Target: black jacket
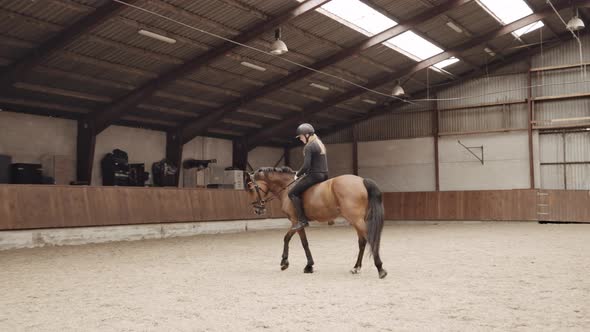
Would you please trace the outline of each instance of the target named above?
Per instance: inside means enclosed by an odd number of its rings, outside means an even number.
[[[328,168],[327,157],[325,153],[323,155],[322,153],[319,139],[315,139],[304,147],[304,161],[301,169],[297,172],[297,176],[299,177],[305,174],[312,173],[328,173]]]

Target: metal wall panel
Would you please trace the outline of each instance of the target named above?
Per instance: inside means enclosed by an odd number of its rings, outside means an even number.
[[[566,134],[566,162],[590,162],[590,132],[581,132],[579,133],[570,133]]]
[[[590,92],[590,77],[584,77],[584,72],[579,66],[574,68],[563,69],[556,71],[546,71],[533,73],[532,79],[533,91],[533,96],[538,97],[559,96],[573,94],[586,93]]]
[[[546,134],[540,136],[540,163],[580,162],[590,162],[590,132],[569,132],[571,133]],[[543,189],[554,189],[585,190],[590,189],[590,164],[571,164],[567,165],[541,165],[541,185]]]
[[[441,109],[473,105],[510,101],[523,100],[527,98],[527,92],[525,87],[527,86],[527,74],[513,74],[498,76],[486,77],[469,81],[461,85],[444,90],[438,93],[437,97],[440,99],[448,99],[439,101],[438,106]]]
[[[527,104],[518,104],[498,106],[494,106],[482,108],[472,108],[450,111],[441,112],[439,117],[440,125],[439,131],[442,133],[447,132],[457,132],[501,129],[514,128],[526,128],[527,124]]]
[[[590,164],[577,164],[573,165],[566,165],[567,185],[567,190],[590,190]]]
[[[533,57],[532,60],[532,66],[533,68],[580,63],[580,58],[579,47],[577,41],[571,40],[558,47],[551,49]],[[583,57],[585,62],[590,62],[590,36],[586,35],[581,37]]]
[[[535,102],[535,120],[548,121],[552,119],[561,119],[582,117],[586,117],[590,116],[590,98],[585,98],[583,99],[572,99],[551,101],[539,102]],[[587,120],[583,122],[588,122]]]
[[[541,168],[541,189],[565,189],[564,180],[564,165],[542,165]]]
[[[417,137],[431,136],[433,132],[433,113],[430,111],[410,111],[406,112],[397,112],[370,119],[358,125],[358,137],[359,141],[370,141]]]
[[[330,135],[326,136],[322,136],[322,140],[325,144],[332,144],[343,143],[352,142],[353,140],[353,132],[352,128],[346,128]],[[320,135],[321,137],[321,131],[318,131],[318,135]]]
[[[539,135],[540,151],[539,159],[541,163],[547,163],[564,162],[563,139],[562,134],[542,134],[544,135]]]

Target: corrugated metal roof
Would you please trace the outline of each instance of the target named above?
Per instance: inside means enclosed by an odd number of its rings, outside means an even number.
[[[4,10],[0,10],[0,34],[3,35],[17,38],[22,40],[29,41],[36,43],[40,43],[54,35],[61,30],[61,26],[53,24],[47,25],[38,23],[36,19],[30,19],[25,16],[17,15],[12,12],[9,12]]]
[[[398,19],[398,23],[402,20],[412,17],[425,10],[429,8],[419,1],[407,0],[387,1],[389,0],[372,0],[371,3],[373,3],[375,8],[379,8],[387,12],[392,16]]]
[[[305,31],[308,36],[315,36],[316,42],[321,43],[336,50],[340,48],[352,45],[367,37],[360,33],[318,12],[312,12],[292,20],[291,25]],[[324,39],[323,43],[320,39]]]
[[[464,33],[458,33],[450,28],[446,24],[449,20],[444,19],[439,16],[423,23],[418,27],[417,31],[420,31],[424,36],[429,38],[432,41],[438,46],[443,49],[448,49],[459,44],[468,40],[470,38]]]
[[[167,20],[159,19],[147,13],[134,9],[127,9],[120,15],[126,18],[136,21],[144,25],[148,31],[150,26],[167,31],[173,31],[177,34],[183,37],[192,39],[201,43],[214,46],[221,45],[223,41],[203,33]],[[205,23],[209,21],[192,18],[188,18],[183,15],[177,14],[169,10],[165,10],[157,6],[158,2],[150,2],[140,7],[162,14],[167,17],[177,20],[190,26],[209,31],[214,32],[226,38],[233,38],[236,34],[220,28],[215,29]]]
[[[134,52],[131,52],[124,47],[114,47],[110,45],[106,45],[91,39],[87,39],[83,38],[68,46],[65,49],[77,54],[90,57],[116,64],[125,65],[132,63],[135,68],[156,73],[164,73],[181,62],[172,63],[172,61],[163,62],[154,55],[156,54],[141,54],[138,49]]]
[[[205,18],[213,22],[206,24],[209,28],[214,28],[222,33],[223,29],[217,29],[217,25],[228,27],[238,31],[248,29],[260,21],[260,18],[248,14],[248,13],[233,6],[228,5],[222,1],[204,1],[182,0],[163,0],[173,6],[186,13],[187,12],[198,17]],[[181,14],[185,17],[190,18],[189,14]]]
[[[231,91],[249,91],[264,85],[262,81],[253,80],[233,74],[228,75],[225,70],[211,67],[201,68],[198,72],[189,73],[186,78],[205,84],[215,86],[227,89]]]
[[[44,60],[39,68],[21,80],[25,83],[52,87],[115,100],[189,60],[225,42],[201,32],[172,23],[128,7],[67,47]],[[179,82],[160,90],[170,98],[157,97],[147,98],[144,104],[154,103],[152,109],[136,109],[134,115],[178,119],[184,116],[167,112],[177,107],[179,111],[215,108],[233,101],[300,69],[295,65],[246,48],[237,48],[193,73],[187,73],[185,83]],[[104,0],[56,0],[47,2],[5,1],[0,3],[0,65],[16,60],[41,43],[108,1]],[[138,5],[202,29],[231,38],[300,4],[293,0],[222,0],[202,1],[180,0],[142,0]],[[290,50],[284,58],[310,65],[366,39],[364,35],[318,12],[311,12],[283,24],[283,38]],[[337,79],[318,74],[313,74],[246,106],[256,111],[281,114],[287,118],[323,99],[334,97],[356,88]],[[328,73],[362,84],[389,74],[393,80],[377,89],[387,94],[395,83],[395,72],[413,65],[414,61],[385,46],[375,46],[324,70]],[[476,35],[498,28],[499,24],[474,2],[445,13],[452,19]],[[343,103],[338,107],[329,107],[323,112],[322,123],[330,126],[339,122],[336,118],[346,119],[376,107],[361,100],[367,97],[381,103],[390,99],[370,93],[364,93]],[[449,30],[443,17],[420,23],[416,29],[443,48],[463,43],[467,36]],[[374,6],[404,21],[429,8],[425,3],[408,0],[371,0]],[[428,78],[423,69],[403,85],[411,94],[448,80],[448,76],[430,71]],[[511,47],[521,45],[509,35],[490,42],[496,51],[515,52]],[[92,103],[62,96],[45,96],[39,100],[52,100],[70,105],[81,103],[89,107],[103,108],[105,103]],[[136,32],[142,28],[177,39],[176,44],[167,44],[140,35]],[[481,66],[490,60],[480,46],[469,51],[466,59]],[[248,44],[266,51],[274,39],[272,30]],[[571,56],[572,48],[559,55],[545,54],[542,63],[561,62]],[[463,62],[446,69],[456,76],[472,69]],[[253,70],[239,64],[243,60],[266,67],[264,72]],[[15,94],[29,98],[40,98],[39,93],[18,89]],[[309,86],[312,81],[331,87],[328,92]],[[206,106],[183,101],[182,96],[203,100]],[[539,32],[524,37],[524,41],[534,41]],[[261,119],[255,116],[240,114],[239,119]],[[431,1],[432,6],[442,4],[443,0]],[[534,0],[536,5],[543,7],[542,0]],[[232,127],[225,124],[221,129]],[[13,38],[3,40],[1,36]]]
[[[268,15],[275,16],[285,11],[296,7],[299,3],[295,1],[291,0],[275,0],[271,1],[265,0],[240,0],[239,2],[245,5],[250,6],[267,14]]]
[[[475,35],[480,35],[501,27],[501,24],[486,12],[476,1],[473,1],[446,13],[448,16]]]
[[[398,70],[407,66],[415,62],[415,61],[397,52],[389,47],[383,45],[379,45],[366,50],[361,53],[363,55],[394,70]]]
[[[92,7],[85,11],[72,10],[69,6],[59,4],[59,2],[49,1],[4,1],[0,3],[0,9],[3,11],[7,11],[21,14],[22,15],[62,26],[66,26],[74,22],[92,10]]]
[[[257,100],[257,101],[250,103],[243,108],[267,114],[279,116],[284,118],[290,116],[297,114],[301,114],[298,112],[280,107],[263,103],[262,101]]]
[[[105,24],[94,30],[93,33],[101,37],[114,41],[127,44],[133,47],[139,48],[185,60],[190,59],[204,53],[207,49],[203,48],[209,46],[192,40],[192,39],[180,36],[174,31],[167,31],[156,29],[150,26],[143,27],[134,21],[117,17],[110,20]],[[176,44],[169,44],[138,34],[139,28],[144,28],[148,30],[177,40]]]

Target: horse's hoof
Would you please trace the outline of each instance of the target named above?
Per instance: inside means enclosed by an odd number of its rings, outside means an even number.
[[[289,263],[284,263],[286,264],[281,264],[281,270],[283,270],[283,271],[287,269],[289,267]]]
[[[304,269],[304,273],[312,273],[314,272],[313,267],[314,266],[306,266]]]
[[[353,274],[359,274],[361,271],[360,267],[356,267],[350,270],[352,271],[349,271]]]
[[[379,271],[379,278],[382,279],[386,277],[387,275],[387,271],[385,269],[381,269],[383,270]]]

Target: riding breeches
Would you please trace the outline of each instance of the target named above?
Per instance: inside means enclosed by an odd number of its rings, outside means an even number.
[[[328,173],[309,173],[296,183],[294,187],[290,190],[288,195],[291,200],[294,198],[301,198],[302,194],[309,188],[316,184],[324,181],[328,179]]]

